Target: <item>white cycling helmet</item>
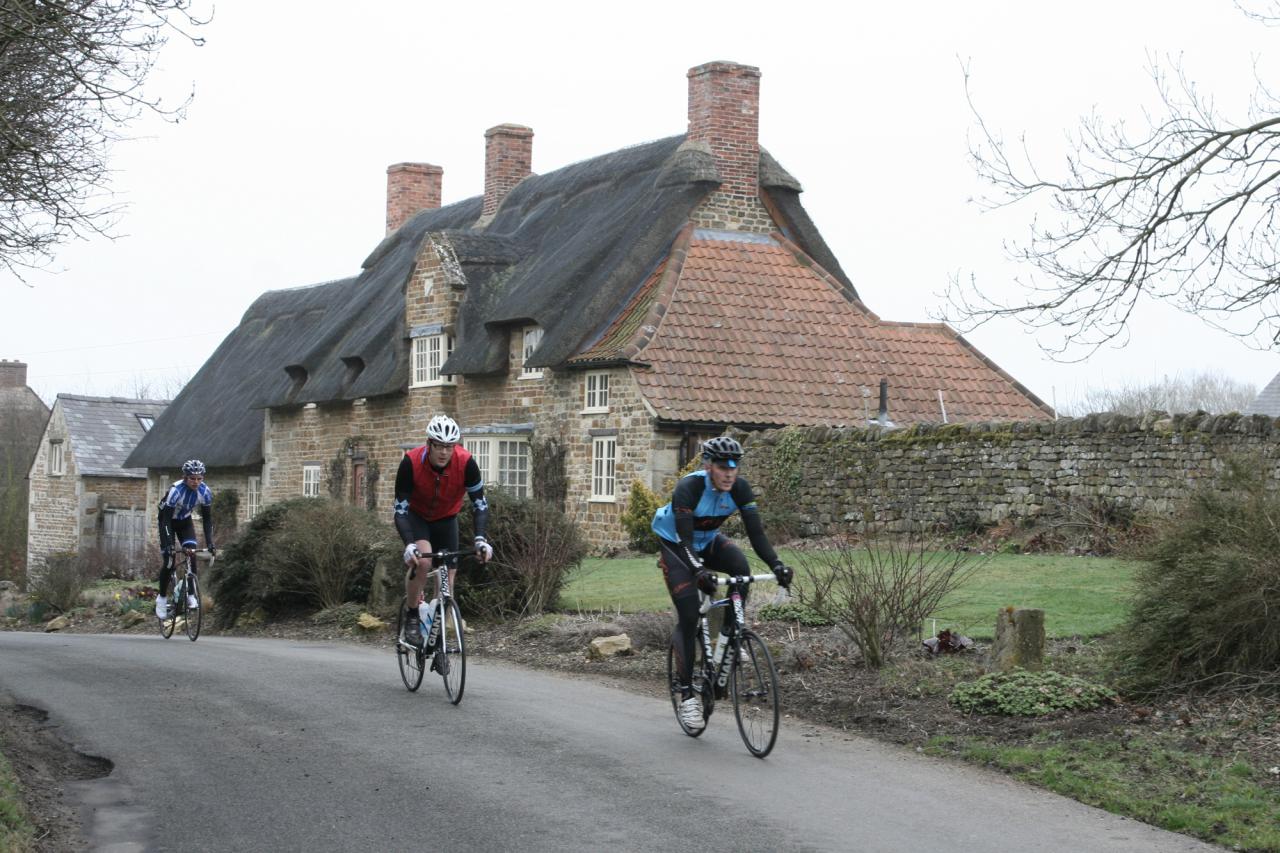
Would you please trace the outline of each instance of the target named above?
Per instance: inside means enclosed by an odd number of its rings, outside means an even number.
[[[457,423],[451,418],[445,415],[437,415],[432,418],[427,427],[427,435],[430,440],[446,444],[457,444],[460,439],[460,429]]]

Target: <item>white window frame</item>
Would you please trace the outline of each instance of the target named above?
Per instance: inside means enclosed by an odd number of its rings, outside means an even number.
[[[247,519],[251,520],[257,515],[261,508],[261,476],[248,476],[246,490],[246,505]]]
[[[62,476],[66,473],[65,462],[65,442],[61,439],[51,439],[49,442],[48,465],[48,472],[50,476]]]
[[[143,429],[144,433],[149,432],[153,425],[155,420],[154,416],[140,414],[136,416],[142,429]]]
[[[522,332],[522,352],[520,379],[534,379],[543,377],[543,368],[530,368],[525,366],[534,351],[539,345],[543,338],[543,329],[537,325],[525,327]]]
[[[616,491],[617,435],[593,436],[592,447],[591,488],[590,502],[617,502]]]
[[[453,336],[445,334],[438,334],[412,338],[412,380],[411,387],[425,387],[457,384],[453,375],[440,374],[440,368],[452,353],[454,348]]]
[[[464,446],[475,458],[485,483],[499,486],[519,497],[532,497],[531,447],[528,437],[523,435],[502,434],[469,437],[464,439]],[[509,463],[513,459],[521,463],[513,469]]]
[[[606,371],[592,371],[586,373],[584,379],[584,404],[583,413],[605,413],[609,412],[610,374]]]
[[[316,498],[321,497],[321,466],[318,464],[304,464],[302,471],[303,475],[302,482],[302,496]]]

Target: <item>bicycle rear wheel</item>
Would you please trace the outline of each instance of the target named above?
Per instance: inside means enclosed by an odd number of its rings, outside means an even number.
[[[195,608],[189,607],[184,597],[182,604],[185,617],[185,631],[191,641],[196,641],[200,635],[203,607],[199,606]],[[189,578],[189,582],[186,592],[186,596],[194,596],[201,605],[198,579],[194,575]]]
[[[435,660],[435,667],[443,679],[445,689],[452,703],[456,705],[461,701],[465,685],[466,664],[465,641],[462,618],[456,601],[450,599],[443,611]]]
[[[779,723],[780,709],[777,672],[766,643],[750,630],[743,630],[738,639],[737,648],[730,647],[729,653],[734,655],[731,667],[730,683],[732,687],[734,710],[740,734],[749,751],[761,759],[770,753],[776,740]]]
[[[403,681],[407,689],[411,692],[417,691],[422,682],[425,656],[421,649],[408,646],[403,641],[405,628],[406,612],[406,601],[402,599],[397,622],[395,645],[399,670]]]
[[[667,666],[668,681],[673,709],[678,723],[685,734],[696,738],[706,730],[705,723],[713,710],[714,696],[705,675],[703,648],[700,641],[695,641],[692,668],[692,685],[695,694],[701,697],[704,726],[696,729],[688,727],[684,722],[680,714],[681,692],[677,666],[676,667],[677,651],[674,641],[669,646]]]

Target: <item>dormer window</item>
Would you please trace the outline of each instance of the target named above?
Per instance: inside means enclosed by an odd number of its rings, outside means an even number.
[[[413,337],[412,342],[412,387],[456,385],[454,376],[441,373],[441,368],[453,351],[454,345],[453,336],[442,333]]]
[[[532,368],[527,366],[533,353],[541,343],[543,336],[543,329],[538,326],[531,326],[523,328],[522,365],[520,379],[542,378],[543,372],[541,368]]]
[[[154,417],[149,415],[137,414],[136,417],[144,433],[148,432],[154,424]]]

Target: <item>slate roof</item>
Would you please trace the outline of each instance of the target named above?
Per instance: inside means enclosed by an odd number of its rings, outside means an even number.
[[[126,467],[126,459],[146,433],[138,416],[159,419],[169,405],[169,401],[108,397],[95,397],[59,394],[56,400],[61,407],[67,430],[68,443],[73,454],[78,472],[81,476],[101,476],[131,478],[146,478],[146,469],[139,467]]]
[[[1246,408],[1243,414],[1260,414],[1272,417],[1280,417],[1280,373],[1278,373],[1262,390]]]
[[[634,371],[642,392],[661,420],[748,425],[862,424],[877,414],[879,380],[889,380],[889,418],[897,424],[943,421],[937,393],[942,390],[949,421],[1044,419],[1052,410],[944,325],[884,322],[862,304],[854,292],[784,237],[692,231],[679,241],[664,273],[646,281],[653,298],[635,300],[586,358],[628,357],[649,367]],[[647,318],[639,324],[633,317],[641,312]]]

